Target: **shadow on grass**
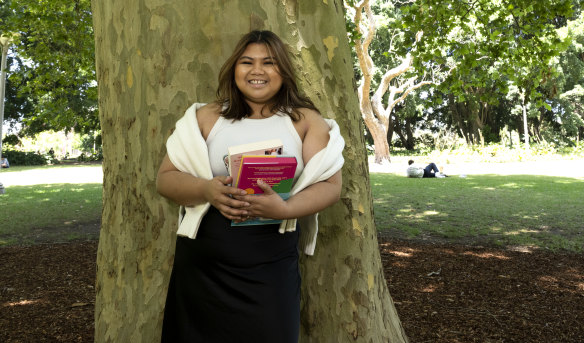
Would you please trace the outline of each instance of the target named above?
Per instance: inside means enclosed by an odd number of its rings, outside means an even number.
[[[5,195],[0,196],[0,224],[0,245],[23,244],[29,244],[46,241],[60,242],[96,236],[95,231],[99,232],[99,225],[95,226],[100,220],[102,205],[102,185],[98,183],[87,183],[85,184],[42,184],[26,186],[10,186]]]
[[[384,234],[395,235],[402,238],[429,238],[466,243],[527,246],[577,252],[582,252],[584,244],[584,225],[580,219],[582,210],[581,201],[584,190],[584,180],[576,178],[524,175],[501,176],[497,175],[472,175],[465,178],[453,177],[441,179],[413,179],[391,174],[371,174],[371,181],[377,229]]]

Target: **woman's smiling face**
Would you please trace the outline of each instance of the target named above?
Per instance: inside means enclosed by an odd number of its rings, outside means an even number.
[[[266,44],[253,43],[248,45],[235,66],[235,81],[238,88],[242,93],[247,101],[257,104],[267,104],[278,92],[282,86],[283,79],[279,72],[277,62],[270,54]]]

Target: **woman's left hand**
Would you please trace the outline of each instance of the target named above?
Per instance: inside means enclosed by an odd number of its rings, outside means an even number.
[[[287,218],[286,214],[288,209],[287,203],[266,183],[260,180],[257,181],[258,187],[263,190],[263,194],[239,196],[233,196],[238,200],[247,202],[251,205],[240,209],[247,210],[249,219],[250,218],[260,217],[274,219],[283,219]]]

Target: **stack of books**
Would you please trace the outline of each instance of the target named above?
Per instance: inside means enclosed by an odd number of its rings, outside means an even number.
[[[297,165],[296,157],[292,156],[286,156],[282,155],[283,147],[282,142],[278,139],[274,139],[230,147],[228,149],[228,157],[227,166],[229,174],[234,180],[233,185],[244,190],[249,194],[264,194],[257,184],[257,180],[261,180],[268,185],[285,200],[289,198]],[[231,226],[240,226],[281,223],[282,220],[263,218],[254,218],[240,223],[232,222]]]

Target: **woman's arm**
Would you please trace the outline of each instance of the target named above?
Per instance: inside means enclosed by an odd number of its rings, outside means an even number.
[[[194,206],[199,204],[208,202],[215,207],[226,217],[233,220],[239,220],[248,214],[246,210],[240,208],[250,205],[245,201],[236,200],[230,196],[235,195],[242,195],[246,194],[244,190],[229,186],[231,182],[231,177],[221,176],[208,180],[196,177],[190,174],[179,171],[166,155],[163,160],[159,169],[156,181],[157,191],[163,196],[180,205],[187,206]]]
[[[249,212],[249,217],[263,217],[277,219],[288,219],[301,217],[316,213],[330,206],[339,200],[341,191],[342,181],[342,175],[340,170],[328,179],[314,184],[304,189],[285,201],[266,184],[261,182],[259,185],[265,193],[261,195],[250,195],[243,197],[238,197],[238,199],[249,202],[250,206],[246,208]],[[306,165],[314,155],[323,149],[328,144],[330,127],[318,113],[312,111],[305,112],[305,116],[300,124],[300,130],[304,130],[303,139],[302,151],[304,164]]]

